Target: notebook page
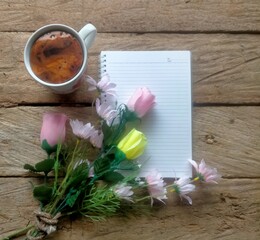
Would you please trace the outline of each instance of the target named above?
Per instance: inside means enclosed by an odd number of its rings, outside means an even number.
[[[191,97],[191,67],[190,62],[191,57],[189,51],[102,51],[101,56],[101,75],[106,71],[109,75],[111,81],[117,84],[118,103],[127,103],[128,99],[137,88],[147,86],[156,97],[156,104],[152,110],[142,119],[141,124],[137,129],[142,131],[146,135],[148,142],[145,152],[140,159],[143,166],[141,176],[146,176],[151,169],[156,169],[161,173],[163,177],[172,177],[191,176],[192,171],[187,159],[192,159],[192,142]]]

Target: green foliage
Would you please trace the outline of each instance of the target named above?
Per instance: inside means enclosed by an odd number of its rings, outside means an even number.
[[[112,145],[113,137],[113,127],[109,127],[106,123],[107,122],[103,122],[102,127],[102,131],[104,135],[104,138],[103,142],[105,146],[109,146]]]
[[[46,159],[40,162],[35,165],[35,169],[39,172],[44,172],[46,175],[53,169],[55,161],[53,160],[55,159]]]
[[[124,179],[124,176],[121,174],[117,172],[111,171],[109,172],[108,172],[104,174],[102,179],[107,182],[110,183],[115,184]]]
[[[52,195],[52,191],[53,191],[52,187],[50,187],[45,185],[42,185],[34,187],[33,192],[33,196],[39,201],[43,204],[45,204],[51,199]]]
[[[101,157],[96,160],[95,159],[94,166],[94,171],[96,175],[100,175],[108,170],[109,170],[110,166],[110,159],[107,157]]]
[[[46,176],[50,171],[52,171],[55,162],[54,159],[46,159],[36,164],[34,165],[36,166],[29,165],[31,164],[26,164],[24,165],[24,169],[34,172],[38,173],[39,172],[44,172]]]
[[[34,166],[33,166],[29,164],[25,164],[24,167],[24,169],[34,172],[38,172],[37,171]]]
[[[62,168],[66,171],[66,169],[71,162],[72,161],[76,162],[77,159],[88,159],[89,155],[94,155],[94,153],[90,152],[90,150],[92,147],[87,142],[83,141],[78,141],[74,139],[70,139],[66,144],[63,144],[59,154],[59,161]]]
[[[118,149],[117,150],[115,154],[115,155],[114,159],[115,157],[114,165],[115,163],[117,167],[122,161],[126,159],[126,157],[125,153]]]
[[[87,163],[85,162],[84,162],[80,164],[71,172],[71,175],[68,182],[69,187],[75,187],[82,183],[82,181],[84,181],[88,178],[89,172],[89,167]]]
[[[55,152],[56,152],[57,148],[57,145],[51,146],[49,145],[46,139],[45,138],[42,142],[41,146],[43,150],[45,150],[48,155],[48,156]]]
[[[69,193],[66,198],[66,204],[71,207],[73,207],[77,199],[81,192],[79,189],[78,191],[72,188],[71,188]]]
[[[112,146],[103,156],[97,159],[94,163],[94,167],[95,175],[96,179],[101,179],[109,183],[116,183],[123,180],[124,177],[119,173],[114,171],[120,168],[118,167],[125,158],[125,154],[116,147]]]
[[[98,188],[94,186],[93,186],[89,194],[84,197],[80,211],[81,214],[93,220],[101,220],[113,215],[115,215],[120,207],[120,201],[115,195],[112,190],[106,187],[102,187]]]
[[[118,170],[121,170],[134,171],[134,172],[139,170],[140,168],[138,164],[135,160],[124,160],[123,162],[122,160],[118,166]]]
[[[105,121],[102,121],[102,131],[104,135],[104,140],[102,150],[93,147],[89,142],[75,137],[70,139],[65,143],[51,147],[45,139],[40,146],[48,153],[48,158],[34,165],[25,164],[24,168],[33,172],[43,172],[45,175],[45,184],[34,187],[33,194],[36,199],[41,202],[43,209],[53,215],[58,213],[67,214],[79,213],[93,220],[100,220],[118,213],[122,206],[120,198],[113,191],[113,185],[121,182],[130,184],[134,177],[124,177],[118,170],[124,170],[136,172],[139,168],[136,162],[127,160],[125,154],[117,148],[117,144],[122,138],[131,126],[128,123],[133,124],[138,119],[136,115],[128,109],[124,104],[119,107],[119,120],[118,124],[112,126],[108,126]],[[53,170],[54,176],[53,187],[46,184],[48,173]],[[94,168],[94,177],[89,177],[90,166],[85,159],[93,160],[93,164],[90,165]]]
[[[127,122],[133,122],[137,120],[139,120],[139,119],[135,112],[129,110],[127,106],[125,106],[125,111],[124,109],[122,118],[126,119]]]

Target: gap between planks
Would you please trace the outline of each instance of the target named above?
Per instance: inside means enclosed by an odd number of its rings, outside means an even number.
[[[26,107],[91,107],[94,106],[90,103],[81,102],[73,103],[17,103],[19,104],[13,103],[9,103],[3,102],[5,103],[0,103],[0,108],[7,108]],[[217,103],[193,103],[193,107],[245,107],[256,106],[260,106],[260,102],[256,103],[231,103],[219,103],[215,102]]]

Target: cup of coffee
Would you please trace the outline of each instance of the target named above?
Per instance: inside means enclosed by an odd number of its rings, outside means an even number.
[[[80,85],[86,74],[87,64],[87,52],[94,41],[96,34],[96,28],[91,24],[87,24],[78,32],[68,26],[60,24],[50,24],[39,29],[28,39],[24,52],[24,62],[27,70],[33,79],[44,86],[49,88],[56,93],[61,94],[66,94],[75,91]]]

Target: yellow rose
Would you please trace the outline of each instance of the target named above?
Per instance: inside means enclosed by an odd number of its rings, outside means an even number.
[[[132,129],[128,134],[128,135],[123,138],[119,143],[117,147],[125,154],[127,159],[134,159],[140,156],[144,151],[144,149],[147,143],[147,140],[145,136],[142,132],[135,130],[137,129]]]

